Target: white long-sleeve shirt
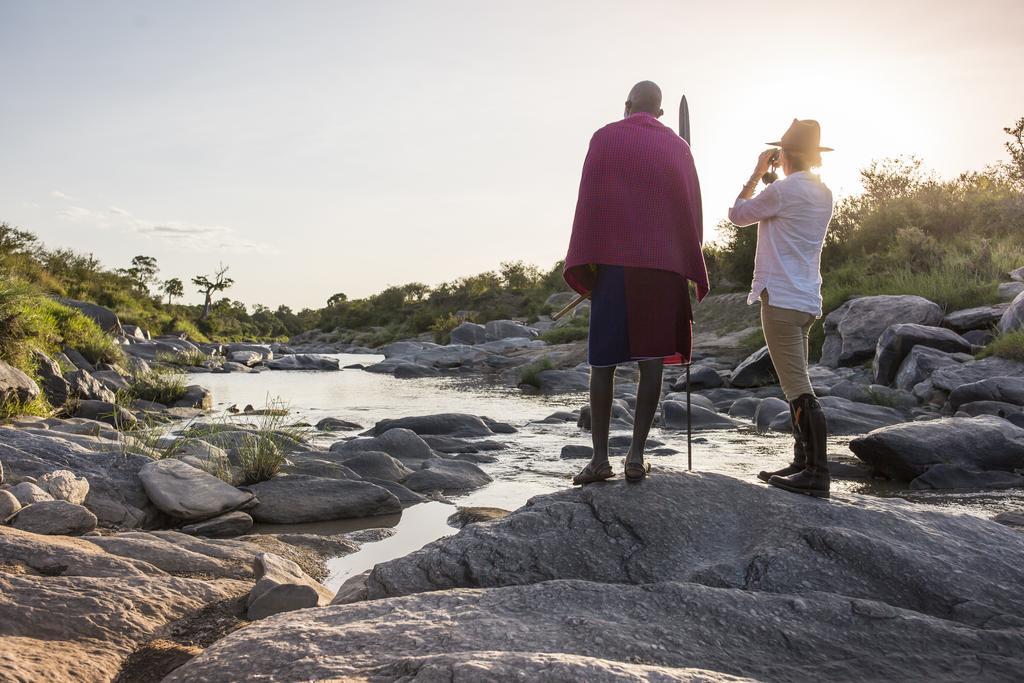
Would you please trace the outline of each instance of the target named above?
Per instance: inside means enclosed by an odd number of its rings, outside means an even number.
[[[752,285],[748,303],[753,304],[767,288],[771,305],[810,313],[820,318],[822,311],[820,263],[822,247],[833,210],[832,193],[816,174],[804,171],[792,174],[768,186],[758,196],[745,200],[739,198],[728,213],[729,221],[740,227],[758,223],[757,245]]]

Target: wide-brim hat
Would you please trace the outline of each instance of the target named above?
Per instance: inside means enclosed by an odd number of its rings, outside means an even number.
[[[795,119],[779,141],[765,143],[769,145],[797,151],[816,151],[821,152],[834,151],[833,148],[820,146],[820,124],[815,120],[803,120]]]

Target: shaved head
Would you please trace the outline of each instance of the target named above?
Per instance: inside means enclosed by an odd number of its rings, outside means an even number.
[[[659,118],[663,113],[661,108],[662,94],[660,87],[652,81],[642,81],[631,87],[626,104],[626,115],[643,111]]]

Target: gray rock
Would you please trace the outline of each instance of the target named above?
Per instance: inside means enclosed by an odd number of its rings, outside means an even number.
[[[561,448],[560,455],[560,459],[583,459],[590,460],[593,456],[593,447],[585,445],[567,444]]]
[[[363,478],[400,482],[404,481],[413,471],[407,467],[399,460],[383,452],[366,451],[356,453],[343,459],[342,464]]]
[[[439,491],[446,492],[454,492],[471,490],[482,486],[492,481],[491,477],[473,463],[463,461],[435,458],[424,462],[420,469],[413,472],[407,476],[403,483],[408,489],[417,492]]]
[[[242,507],[250,503],[253,497],[251,493],[239,490],[210,474],[178,460],[169,458],[149,463],[139,470],[139,477],[147,494],[157,508],[176,519],[192,522],[205,520]]]
[[[777,398],[770,397],[762,400],[758,406],[753,417],[754,422],[758,431],[763,433],[769,430],[774,420],[781,415],[785,415],[785,420],[790,420],[790,412],[788,402]]]
[[[444,413],[432,415],[417,416],[394,419],[388,419],[377,422],[372,431],[373,436],[379,436],[390,430],[398,428],[411,430],[417,434],[446,435],[456,437],[492,436],[494,433],[480,417],[461,413]]]
[[[12,526],[23,531],[46,535],[80,535],[94,530],[97,525],[97,517],[85,507],[62,500],[53,500],[33,503],[22,508],[9,522]]]
[[[80,352],[73,348],[65,346],[63,350],[63,356],[58,355],[58,361],[65,361],[72,366],[76,368],[90,373],[96,369],[93,364],[84,357]]]
[[[149,339],[149,334],[143,329],[135,325],[123,324],[122,328],[125,336],[137,340],[145,341]]]
[[[232,363],[251,368],[263,362],[263,354],[254,351],[244,350],[229,352],[227,355],[227,360]]]
[[[856,456],[883,474],[897,480],[910,481],[923,474],[936,464],[955,465],[967,470],[982,471],[1000,470],[1008,473],[1024,466],[1024,430],[1003,419],[990,416],[973,418],[955,417],[923,422],[905,423],[877,430],[852,440],[849,447]]]
[[[71,390],[67,381],[65,380],[58,364],[40,351],[34,349],[33,356],[36,363],[37,373],[40,380],[42,390],[50,404],[55,407],[59,407],[65,404],[71,395]]]
[[[115,336],[124,336],[124,331],[117,315],[111,310],[97,304],[61,297],[54,297],[54,299],[63,305],[71,308],[76,309],[95,322],[105,331]]]
[[[24,506],[40,502],[52,501],[54,498],[51,494],[34,483],[25,481],[11,487],[8,491],[17,499],[20,504]]]
[[[899,323],[913,323],[930,326],[938,325],[943,319],[943,311],[937,304],[921,297],[908,295],[882,295],[851,299],[829,314],[824,321],[825,340],[823,345],[821,363],[826,366],[855,365],[872,357],[881,333],[890,326]]]
[[[962,404],[979,401],[992,401],[1008,403],[1018,406],[1024,406],[1024,376],[1002,376],[989,378],[974,382],[960,385],[950,393],[948,401],[950,406],[953,411],[959,410]]]
[[[757,387],[777,383],[777,377],[766,345],[749,356],[736,367],[730,379],[731,386],[743,388]]]
[[[495,320],[485,323],[485,333],[488,341],[492,341],[510,338],[534,338],[538,336],[537,330],[512,320]]]
[[[451,454],[466,453],[474,453],[482,451],[489,451],[506,450],[509,445],[489,439],[479,440],[471,440],[439,435],[425,435],[423,438],[432,449],[439,452]],[[489,423],[488,427],[495,431],[495,423]]]
[[[253,525],[253,519],[249,514],[239,511],[233,511],[210,519],[187,525],[181,528],[182,533],[209,538],[228,538],[240,536],[249,532]]]
[[[321,431],[350,431],[362,429],[362,426],[356,423],[332,417],[328,417],[322,419],[316,423],[315,428]]]
[[[445,591],[299,612],[232,633],[168,675],[168,683],[194,681],[220,682],[261,677],[271,680],[318,680],[523,681],[610,683],[629,681],[687,682],[788,681],[941,680],[954,677],[969,663],[983,662],[985,678],[1012,680],[1019,671],[1020,634],[965,627],[870,600],[823,594],[786,596],[665,581],[645,586],[557,580],[548,582],[471,591]],[[309,643],[316,643],[316,656],[309,656]]]
[[[40,397],[40,389],[30,377],[20,370],[0,360],[0,403],[15,401],[25,403]]]
[[[97,370],[92,373],[93,378],[110,391],[115,393],[122,390],[127,389],[129,385],[127,380],[118,372],[111,370]]]
[[[173,404],[173,407],[182,407],[195,408],[203,410],[212,410],[213,402],[212,392],[208,389],[200,385],[187,385],[183,396]]]
[[[85,477],[81,477],[68,470],[56,470],[43,475],[38,479],[39,483],[54,499],[61,500],[80,505],[84,502],[89,492],[89,482]]]
[[[310,354],[295,354],[267,361],[263,364],[272,369],[281,370],[306,370],[329,371],[340,370],[339,359],[327,356]]]
[[[759,404],[765,399],[755,397],[744,397],[734,401],[730,406],[728,410],[728,415],[735,419],[749,420],[753,421]]]
[[[245,343],[240,342],[227,344],[226,351],[228,355],[239,352],[249,352],[259,354],[260,358],[260,362],[268,361],[274,359],[273,351],[269,345]]]
[[[696,391],[715,388],[723,386],[724,382],[718,372],[709,366],[703,365],[695,365],[691,368],[690,377],[691,391]],[[686,387],[686,375],[684,371],[672,387],[673,391],[685,391]]]
[[[952,354],[925,346],[917,346],[912,348],[900,366],[894,381],[894,386],[899,389],[911,392],[915,386],[931,377],[936,370],[942,367],[956,365],[960,363]]]
[[[399,427],[390,429],[375,437],[354,439],[347,441],[337,442],[331,445],[330,452],[339,453],[343,457],[356,453],[370,451],[383,452],[401,461],[408,466],[416,468],[424,461],[434,457],[433,452],[428,444],[418,435],[409,429]]]
[[[1001,334],[1006,334],[1024,329],[1024,290],[1015,297],[1001,317],[999,322],[998,329]]]
[[[1024,412],[1024,406],[999,401],[979,400],[961,404],[957,409],[954,416],[961,417],[965,416],[970,417],[975,417],[981,415],[991,415],[1007,419],[1013,416]]]
[[[79,399],[101,401],[113,403],[115,399],[114,391],[106,387],[86,370],[78,370],[67,374],[63,377],[69,384],[71,396]]]
[[[819,397],[826,419],[828,433],[833,436],[863,434],[882,427],[903,423],[908,419],[904,412],[890,407],[850,401],[847,399],[834,396]],[[791,419],[788,413],[778,415],[770,424],[770,430],[788,433],[792,431]]]
[[[254,571],[257,581],[247,599],[247,615],[250,620],[257,620],[281,613],[329,604],[333,594],[302,571],[296,563],[270,553],[260,553],[254,560]]]
[[[618,399],[613,399],[611,410],[611,429],[632,429],[633,421],[633,415],[625,401]],[[592,417],[591,408],[588,404],[580,408],[576,426],[585,431],[590,431],[592,426]]]
[[[259,502],[250,512],[256,522],[281,524],[367,517],[401,512],[402,507],[398,498],[384,488],[362,481],[345,480],[293,475],[278,477],[246,487],[256,496]]]
[[[1024,511],[1008,511],[997,514],[993,517],[993,521],[1002,524],[1024,530]]]
[[[76,400],[71,403],[71,412],[75,417],[88,419],[106,423],[118,429],[131,429],[138,421],[133,414],[121,406],[111,402],[100,400]]]
[[[981,471],[969,469],[961,465],[943,464],[936,464],[928,468],[926,472],[917,477],[910,482],[910,488],[915,490],[994,489],[1024,488],[1024,475],[1010,472],[996,471]]]
[[[972,383],[995,377],[1003,377],[1024,376],[1024,363],[993,356],[979,360],[966,362],[953,366],[940,367],[934,371],[930,379],[935,387],[944,391],[951,392],[961,385]]]
[[[510,512],[504,509],[491,507],[461,507],[446,520],[448,524],[456,528],[462,528],[469,524],[490,522],[506,517]]]
[[[290,454],[286,463],[282,468],[283,473],[338,479],[350,479],[357,480],[361,478],[356,472],[338,463],[336,454],[316,451]]]
[[[364,481],[371,483],[388,491],[396,497],[404,508],[413,505],[426,501],[428,498],[407,488],[402,484],[388,480],[369,478],[365,478]]]
[[[961,333],[974,330],[986,330],[996,325],[1007,307],[1004,303],[990,306],[983,306],[960,310],[947,314],[943,321],[942,325]]]
[[[123,450],[118,444],[95,437],[96,445],[90,448],[69,441],[72,435],[50,430],[51,434],[43,435],[0,427],[0,459],[8,470],[19,478],[32,477],[39,478],[56,469],[66,469],[89,480],[91,486],[84,505],[97,516],[102,526],[132,528],[154,523],[158,513],[146,494],[138,477],[138,471],[143,465],[153,461],[150,457]]]
[[[541,394],[552,395],[567,393],[577,393],[589,390],[589,374],[573,369],[550,369],[537,372],[536,378],[539,385],[537,388]]]
[[[394,365],[391,373],[398,379],[413,379],[437,376],[441,373],[435,368],[415,362],[399,362]]]
[[[485,327],[479,324],[470,322],[463,322],[457,326],[451,331],[450,340],[450,344],[460,344],[469,345],[482,344],[488,340]]]
[[[738,426],[736,422],[730,418],[700,405],[691,405],[691,422],[693,431],[700,431],[724,429],[734,429]],[[687,412],[685,403],[677,401],[663,401],[662,406],[662,418],[660,424],[661,428],[668,429],[685,430],[687,426]]]
[[[660,471],[637,485],[617,481],[538,496],[503,520],[484,525],[468,525],[458,535],[438,540],[405,557],[375,565],[364,584],[370,600],[456,588],[484,588],[571,579],[608,584],[644,584],[661,581],[683,581],[713,587],[723,600],[734,590],[755,601],[772,593],[787,599],[813,600],[826,594],[867,601],[885,609],[907,610],[969,628],[1019,630],[1024,624],[1024,595],[1017,589],[1024,581],[1024,540],[1007,527],[969,515],[950,514],[903,501],[854,495],[835,496],[829,504],[716,474],[690,474]],[[749,616],[717,625],[722,641]],[[696,614],[673,602],[674,611],[686,620]],[[665,505],[663,501],[700,501],[699,505]],[[817,663],[835,660],[833,649]],[[851,679],[863,679],[863,671],[850,673]],[[769,628],[776,648],[777,626]],[[851,615],[848,602],[840,612]]]
[[[385,345],[376,351],[388,358],[399,356],[409,356],[425,350],[438,348],[437,344],[426,342],[410,341],[400,341]]]
[[[874,363],[874,383],[888,386],[895,379],[902,363],[913,348],[924,346],[951,353],[969,353],[972,349],[971,344],[955,332],[946,328],[907,323],[901,323],[890,326],[883,331],[877,342]]]
[[[969,330],[961,335],[974,346],[979,347],[987,346],[996,336],[989,330]]]
[[[20,510],[22,506],[20,502],[14,494],[7,490],[0,490],[0,523],[4,523],[9,518]]]
[[[1024,291],[1024,282],[1015,281],[1002,283],[998,287],[998,297],[1000,301],[1009,302],[1013,300]]]

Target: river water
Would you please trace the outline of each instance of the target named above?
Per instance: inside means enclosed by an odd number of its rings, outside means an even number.
[[[458,506],[485,506],[515,510],[533,496],[569,487],[571,477],[586,461],[559,459],[564,444],[589,444],[589,433],[580,431],[575,424],[533,424],[556,411],[577,409],[588,401],[585,393],[532,397],[510,387],[492,385],[479,378],[451,377],[400,379],[354,368],[335,372],[269,371],[258,373],[207,374],[192,379],[212,389],[216,411],[232,405],[262,407],[280,401],[291,411],[288,420],[314,423],[327,416],[354,422],[368,428],[380,419],[448,412],[458,412],[486,416],[516,426],[518,433],[491,437],[509,445],[508,450],[490,452],[499,461],[480,465],[495,480],[486,487],[448,498]],[[431,541],[456,531],[445,522],[456,508],[446,503],[430,502],[407,508],[402,515],[315,524],[261,527],[263,532],[302,531],[329,534],[374,527],[392,527],[396,533],[383,540],[365,544],[358,553],[329,561],[327,587],[335,589],[346,579],[383,561],[408,554]],[[704,431],[695,434],[692,454],[694,470],[716,472],[754,481],[758,470],[779,468],[787,462],[793,444],[790,435],[758,434],[750,427],[737,430]],[[867,479],[834,480],[833,491],[904,497],[911,500],[987,516],[1004,509],[1021,508],[1024,492],[992,492],[973,494],[937,494],[906,491],[886,482]],[[674,455],[649,457],[653,467],[687,468],[686,432],[654,428],[649,436],[680,452]],[[847,446],[850,437],[830,438],[830,457],[853,458]],[[380,356],[338,354],[342,366],[357,363],[367,365],[384,359]],[[324,447],[355,434],[316,434],[314,444]],[[612,459],[618,472],[621,464]]]

